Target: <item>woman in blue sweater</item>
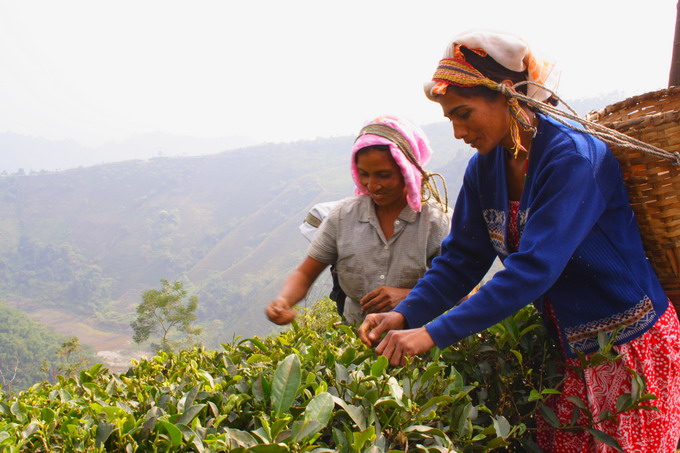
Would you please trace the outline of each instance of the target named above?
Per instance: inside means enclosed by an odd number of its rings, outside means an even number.
[[[597,427],[616,438],[625,451],[675,451],[680,433],[680,330],[678,319],[644,253],[640,236],[616,160],[606,144],[573,126],[565,125],[517,101],[515,89],[530,98],[550,103],[550,92],[542,89],[554,76],[551,65],[537,58],[523,40],[506,34],[473,32],[457,37],[448,47],[431,82],[425,86],[427,96],[441,105],[445,117],[452,122],[455,136],[478,150],[469,162],[454,211],[451,234],[443,241],[441,255],[409,294],[393,311],[368,316],[358,331],[366,345],[377,345],[376,352],[386,356],[392,365],[403,365],[406,357],[424,352],[435,346],[443,348],[495,324],[532,302],[541,312],[549,329],[557,334],[568,364],[578,365],[575,352],[592,353],[598,349],[598,334],[614,335],[615,350],[624,355],[620,361],[586,370],[583,376],[568,368],[563,393],[551,403],[561,421],[568,424],[574,405],[566,398],[579,395],[595,416],[605,410],[614,412],[618,395],[631,392],[631,368],[646,378],[648,391],[655,394],[658,411],[638,410],[619,415],[616,422],[601,423]],[[587,432],[575,433],[551,429],[543,422],[537,440],[545,451],[595,451],[595,442]],[[456,305],[483,278],[497,255],[505,266],[475,294]]]

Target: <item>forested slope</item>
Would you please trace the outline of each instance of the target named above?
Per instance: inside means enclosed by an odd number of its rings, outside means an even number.
[[[348,161],[352,140],[351,136],[281,144],[270,144],[199,157],[161,158],[117,163],[58,172],[0,177],[0,208],[4,214],[0,227],[0,299],[62,332],[78,335],[84,343],[91,343],[98,349],[131,349],[129,322],[143,290],[159,286],[160,279],[179,280],[199,299],[199,320],[206,327],[204,341],[212,347],[237,335],[265,334],[271,327],[262,314],[263,306],[273,296],[282,279],[304,255],[307,245],[297,228],[312,204],[353,195]],[[428,127],[436,152],[433,164],[445,172],[453,199],[470,150],[455,152],[449,126],[444,123]]]

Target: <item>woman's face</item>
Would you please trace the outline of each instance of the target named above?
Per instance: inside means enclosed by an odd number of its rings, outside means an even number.
[[[505,96],[499,95],[492,99],[481,97],[464,97],[458,94],[453,89],[448,89],[445,95],[439,97],[438,101],[443,111],[444,116],[451,121],[454,131],[454,137],[463,140],[481,154],[486,154],[499,145],[508,149],[512,149],[512,141],[510,133],[510,115]]]
[[[398,166],[389,152],[373,148],[370,148],[359,153],[357,160],[357,167],[360,184],[365,187],[374,203],[380,207],[404,207],[406,203],[406,190],[404,179]]]

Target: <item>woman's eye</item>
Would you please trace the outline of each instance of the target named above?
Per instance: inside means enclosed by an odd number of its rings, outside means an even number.
[[[470,116],[470,111],[462,111],[464,112],[460,112],[456,115],[461,119],[468,119]]]

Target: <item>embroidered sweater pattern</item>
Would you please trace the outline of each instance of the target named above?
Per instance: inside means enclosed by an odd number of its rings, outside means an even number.
[[[548,117],[538,114],[539,126],[532,145],[528,171],[518,213],[520,244],[518,252],[509,253],[507,234],[509,204],[506,179],[505,150],[499,147],[485,155],[475,154],[469,162],[454,211],[451,233],[443,242],[441,254],[407,297],[394,310],[404,315],[409,328],[425,326],[437,345],[443,348],[499,322],[532,302],[542,312],[544,299],[551,301],[567,356],[574,357],[577,350],[586,353],[597,351],[599,332],[616,333],[615,344],[622,344],[645,333],[667,309],[668,301],[649,262],[645,257],[639,232],[622,179],[619,165],[606,144],[589,135],[560,124]],[[505,266],[474,295],[456,306],[456,302],[469,293],[485,275],[497,255]]]

